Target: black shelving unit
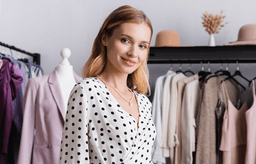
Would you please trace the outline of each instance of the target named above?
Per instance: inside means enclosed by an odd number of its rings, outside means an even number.
[[[155,64],[182,63],[237,63],[235,62],[243,63],[256,63],[256,45],[244,45],[240,46],[217,46],[213,47],[205,46],[183,47],[150,47],[149,57],[148,60],[148,64]]]
[[[40,54],[38,53],[31,53],[21,49],[17,48],[14,46],[6,44],[2,42],[0,42],[0,45],[10,49],[13,50],[20,52],[33,57],[33,62],[37,64],[38,65],[40,65]]]

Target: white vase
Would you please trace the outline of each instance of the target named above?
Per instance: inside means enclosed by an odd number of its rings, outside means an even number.
[[[215,46],[215,43],[214,34],[210,34],[209,46]]]

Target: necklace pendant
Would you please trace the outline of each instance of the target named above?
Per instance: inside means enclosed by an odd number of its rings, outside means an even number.
[[[128,104],[131,106],[133,106],[133,103],[131,102]]]

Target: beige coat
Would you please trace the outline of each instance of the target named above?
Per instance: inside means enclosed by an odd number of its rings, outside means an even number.
[[[195,130],[196,126],[195,119],[195,115],[198,108],[199,101],[199,91],[200,93],[199,86],[199,82],[197,78],[196,80],[189,82],[185,87],[183,96],[181,112],[180,113],[180,137],[181,157],[181,163],[184,164],[192,164],[193,160],[193,153],[195,150],[195,140],[196,142],[195,135]]]

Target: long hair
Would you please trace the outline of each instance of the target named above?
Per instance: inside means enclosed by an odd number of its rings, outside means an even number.
[[[150,41],[151,41],[153,30],[151,23],[148,17],[144,13],[144,12],[136,9],[128,5],[125,5],[120,7],[115,10],[107,17],[99,31],[99,32],[94,41],[91,55],[85,64],[82,69],[82,74],[83,78],[94,77],[103,72],[105,68],[107,61],[106,48],[102,42],[102,38],[104,34],[110,37],[113,33],[114,30],[124,23],[144,23],[149,26],[151,30],[151,34]],[[127,82],[127,86],[142,94],[148,93],[151,94],[149,82],[149,74],[147,64],[147,58],[146,61],[141,64],[134,72],[128,75]],[[149,52],[149,47],[148,50]]]

